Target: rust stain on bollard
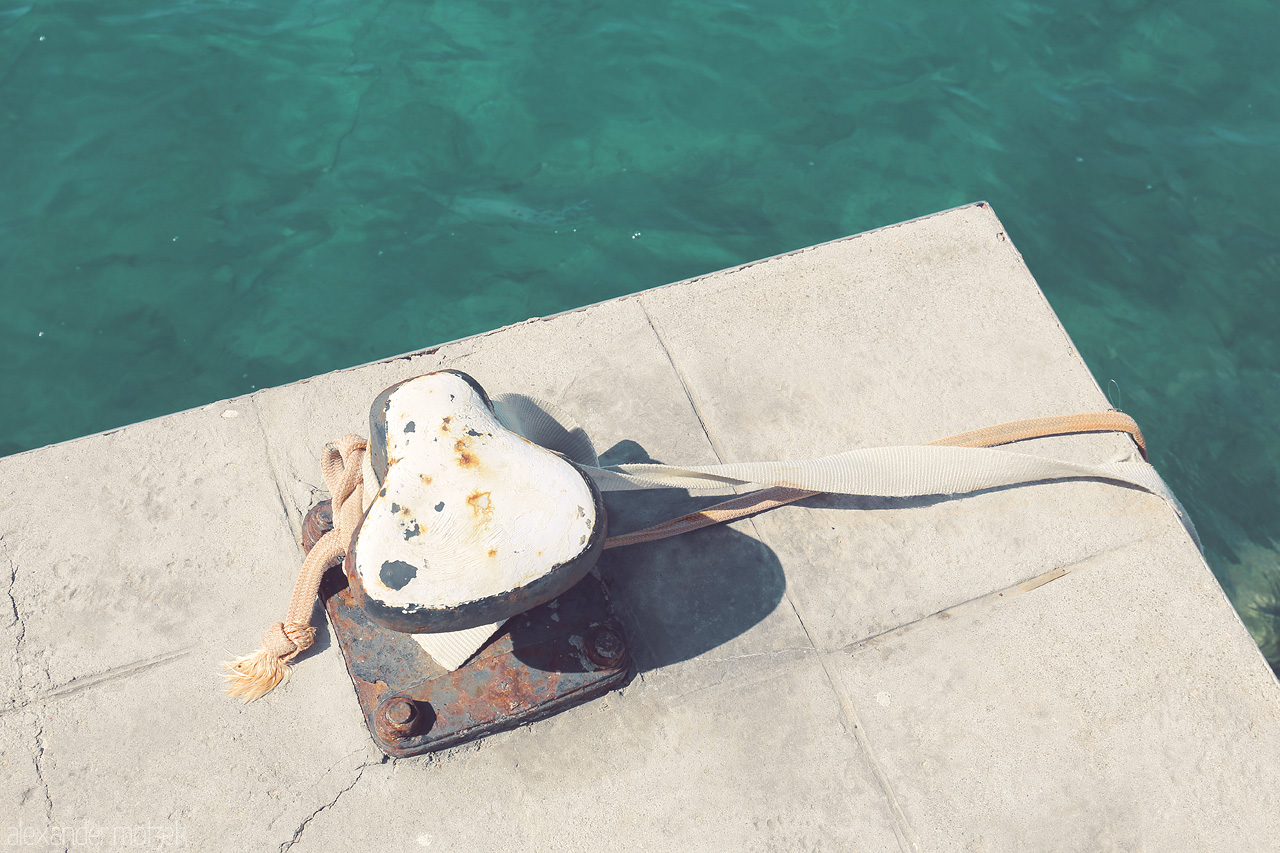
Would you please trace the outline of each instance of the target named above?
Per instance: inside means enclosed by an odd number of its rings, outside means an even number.
[[[435,663],[408,634],[393,631],[373,621],[356,603],[341,567],[334,567],[325,576],[320,592],[337,643],[341,649],[369,729],[378,746],[391,757],[404,757],[443,749],[550,716],[624,685],[631,676],[631,663],[621,628],[613,614],[602,582],[592,573],[557,598],[510,619],[499,633],[463,667],[450,673]],[[304,548],[308,549],[329,529],[327,500],[313,508],[303,523]]]

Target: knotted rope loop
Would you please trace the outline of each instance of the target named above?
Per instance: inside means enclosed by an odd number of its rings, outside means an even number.
[[[263,634],[263,648],[269,655],[288,661],[314,644],[315,628],[305,624],[294,622],[289,623],[277,622]]]
[[[291,671],[290,661],[314,643],[315,631],[310,622],[321,579],[328,568],[345,557],[354,530],[362,515],[363,491],[362,462],[368,443],[359,436],[350,434],[325,446],[321,458],[322,476],[331,495],[334,527],[317,541],[304,561],[294,588],[285,620],[272,625],[263,636],[263,649],[224,664],[228,678],[227,695],[247,701],[259,698],[287,679]]]

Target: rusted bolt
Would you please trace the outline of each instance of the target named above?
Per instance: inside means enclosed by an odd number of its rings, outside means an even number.
[[[412,736],[416,731],[420,716],[415,703],[411,699],[404,697],[392,697],[381,708],[378,721],[381,732],[390,739],[400,740]]]
[[[607,628],[599,628],[591,634],[586,644],[586,650],[589,657],[596,663],[605,667],[613,667],[618,665],[622,660],[625,654],[625,647],[622,637],[616,632]]]

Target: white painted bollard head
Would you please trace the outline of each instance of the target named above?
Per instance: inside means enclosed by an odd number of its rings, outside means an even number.
[[[365,485],[376,494],[353,538],[345,569],[357,601],[373,619],[395,630],[413,633],[454,631],[501,621],[556,597],[582,578],[597,560],[607,529],[600,493],[587,475],[567,458],[534,444],[500,424],[488,396],[473,378],[458,371],[441,371],[401,382],[380,394],[370,410],[370,466],[376,482]]]

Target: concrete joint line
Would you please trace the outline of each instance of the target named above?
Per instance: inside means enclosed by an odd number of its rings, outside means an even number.
[[[855,709],[842,685],[827,664],[825,653],[818,652],[818,658],[829,687],[861,752],[864,756],[884,796],[893,818],[894,832],[904,853],[921,853],[918,840],[901,807],[894,789],[875,756],[863,729]],[[789,585],[783,592],[783,600],[788,603],[809,645],[809,650],[819,652],[800,606],[792,596]],[[757,525],[754,516],[745,520],[752,532],[752,536],[765,547],[773,550],[766,537]],[[692,405],[696,408],[684,377],[676,367],[678,374]],[[717,457],[723,461],[718,449],[713,442],[712,447]],[[707,433],[705,422],[698,412],[699,421]],[[662,343],[665,352],[666,345]]]
[[[856,710],[838,674],[832,672],[826,659],[827,655],[823,652],[818,658],[829,684],[836,696],[842,713],[860,750],[864,756],[886,799],[894,820],[894,829],[904,853],[921,853],[919,841],[908,821],[887,775],[876,757]]]
[[[1127,549],[1146,541],[1148,536],[1097,553],[1077,562],[1055,568],[1001,590],[977,597],[865,639],[857,641],[841,649],[838,653],[851,653],[882,638],[904,632],[921,625],[952,618],[956,615],[994,605],[998,602],[1031,592],[1056,580],[1094,565],[1104,557]],[[827,663],[827,653],[820,653],[819,659],[841,706],[842,712],[886,797],[893,815],[900,842],[911,853],[920,853],[919,841],[910,825],[887,776],[876,757],[856,709],[837,673],[832,672]]]
[[[974,598],[873,636],[857,641],[838,651],[849,654],[863,646],[890,635],[905,631],[922,624],[945,620],[962,613],[993,605],[997,602],[1024,594],[1094,564],[1104,557],[1146,541],[1148,536],[1097,553],[1077,562],[1055,568],[1003,589]],[[889,806],[900,845],[909,853],[920,853],[919,842],[902,809],[892,785],[877,759],[854,706],[837,674],[832,672],[827,663],[825,651],[820,651],[818,657],[825,675],[860,751],[864,754]],[[784,594],[811,645],[817,649],[800,608],[788,588]],[[752,518],[748,520],[756,539],[769,548],[767,539]]]
[[[707,440],[719,464],[724,464],[725,460],[720,448],[708,429],[706,419],[692,392],[688,379],[676,361],[670,349],[645,306],[643,300],[637,300],[637,304],[673,370]]]
[[[864,756],[886,800],[893,818],[895,834],[904,853],[920,853],[919,843],[900,805],[894,789],[875,756],[856,711],[843,685],[828,665],[825,652],[819,652],[817,656],[830,689],[861,752]],[[801,609],[793,597],[789,587],[784,590],[784,600],[788,602],[811,648],[818,651]],[[768,547],[761,532],[756,526],[754,517],[749,520],[756,538]]]
[[[964,601],[911,621],[850,643],[838,651],[845,653],[852,653],[886,638],[913,630],[924,625],[947,620],[977,611],[1026,594],[1056,580],[1092,567],[1104,558],[1149,541],[1153,537],[1142,537],[1104,550],[1078,561],[1052,569],[1010,586]]]
[[[894,789],[875,756],[856,711],[843,685],[829,667],[826,658],[826,653],[818,650],[801,610],[788,587],[784,591],[784,600],[788,602],[812,650],[818,651],[818,659],[829,687],[861,752],[864,756],[886,800],[893,818],[895,834],[904,853],[921,853],[918,840],[900,805]],[[753,531],[754,538],[770,548],[754,517],[747,520]]]
[[[853,728],[854,735],[867,759],[893,813],[895,824],[895,834],[910,853],[918,853],[919,847],[893,790],[870,750],[852,707],[830,671],[821,653],[819,659],[831,690]],[[723,464],[724,455],[708,428],[707,422],[693,394],[688,380],[676,361],[670,349],[641,300],[639,304],[645,318],[674,371],[716,458]],[[788,588],[782,593],[809,643],[809,651],[817,651],[812,636],[800,609]],[[771,548],[754,518],[747,518],[745,524],[751,528],[751,536],[764,547]],[[723,678],[713,686],[718,687]]]

